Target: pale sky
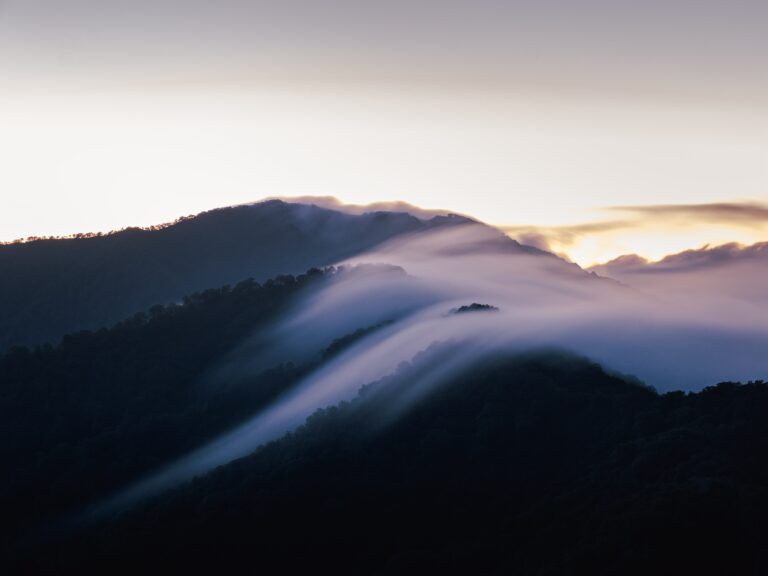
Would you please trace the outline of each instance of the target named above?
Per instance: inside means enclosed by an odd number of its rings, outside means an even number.
[[[155,224],[211,208],[277,196],[331,195],[350,203],[396,200],[469,214],[490,223],[547,236],[551,247],[586,265],[632,251],[651,258],[709,242],[768,240],[768,218],[719,220],[718,213],[685,212],[659,219],[659,212],[616,212],[606,207],[768,202],[768,3],[763,1],[661,0],[504,1],[500,0],[323,1],[167,0],[0,0],[0,240]],[[623,225],[583,227],[584,223],[619,222]]]

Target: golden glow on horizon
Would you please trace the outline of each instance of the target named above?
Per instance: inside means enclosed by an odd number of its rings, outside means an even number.
[[[745,245],[768,240],[768,230],[757,231],[734,227],[718,226],[702,226],[698,228],[658,228],[650,226],[644,229],[630,230],[604,234],[586,235],[570,244],[564,245],[555,241],[550,244],[552,251],[566,256],[583,267],[604,263],[617,257],[628,254],[637,254],[651,261],[657,261],[668,255],[691,249],[699,249],[706,245],[713,246],[734,242]]]
[[[695,203],[768,198],[767,119],[748,107],[737,112],[714,105],[686,106],[650,101],[506,94],[465,93],[449,95],[430,92],[402,94],[395,91],[313,91],[265,89],[230,93],[203,90],[144,93],[62,93],[32,97],[0,96],[0,154],[5,159],[0,178],[4,209],[0,213],[0,240],[10,240],[31,235],[59,235],[156,224],[212,208],[277,196],[335,196],[347,203],[366,204],[378,201],[403,200],[415,205],[467,214],[494,225],[569,226],[606,216],[595,209],[620,204]],[[551,245],[584,266],[630,252],[651,258],[708,243],[762,241],[764,230],[691,224],[640,228],[583,236],[570,244]]]
[[[619,205],[697,204],[750,201],[768,203],[768,76],[765,72],[767,2],[754,0],[732,3],[704,0],[627,2],[596,0],[542,2],[489,0],[357,2],[351,0],[276,2],[178,0],[115,2],[40,0],[1,0],[0,17],[0,240],[152,225],[213,208],[277,196],[334,196],[353,204],[403,200],[414,205],[465,213],[499,227],[561,229],[613,218],[599,209]],[[648,214],[641,226],[594,231],[552,241],[552,246],[584,265],[630,251],[653,257],[709,242],[765,240],[763,225],[692,219],[659,222]]]

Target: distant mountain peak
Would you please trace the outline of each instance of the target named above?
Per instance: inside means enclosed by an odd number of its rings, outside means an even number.
[[[735,242],[714,246],[707,244],[697,249],[690,249],[668,255],[657,261],[650,261],[635,254],[622,255],[605,263],[590,267],[590,271],[609,276],[629,273],[682,272],[698,269],[712,268],[741,262],[768,259],[768,242],[761,242],[746,246]]]

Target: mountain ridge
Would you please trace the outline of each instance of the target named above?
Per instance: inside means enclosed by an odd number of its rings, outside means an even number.
[[[189,293],[236,282],[251,277],[263,280],[283,274],[298,274],[311,267],[330,265],[370,249],[394,237],[470,221],[460,216],[438,216],[425,220],[400,212],[372,212],[354,215],[315,206],[272,200],[255,204],[217,209],[151,229],[131,228],[109,234],[57,239],[45,239],[0,245],[0,350],[16,344],[33,344],[54,340],[69,332],[106,326],[152,305],[171,302]]]

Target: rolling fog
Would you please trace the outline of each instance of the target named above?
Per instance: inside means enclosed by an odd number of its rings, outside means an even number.
[[[635,377],[661,391],[698,389],[725,380],[748,380],[768,377],[768,319],[760,298],[748,299],[743,294],[765,294],[752,284],[749,291],[737,291],[740,298],[724,298],[717,285],[703,286],[700,271],[691,277],[687,292],[685,273],[653,290],[646,281],[640,288],[594,275],[550,254],[522,246],[493,229],[471,223],[398,239],[343,264],[345,268],[319,289],[307,294],[268,334],[269,346],[246,341],[212,377],[212,384],[245,372],[255,373],[281,362],[307,363],[333,340],[363,327],[382,326],[321,365],[291,391],[243,425],[119,494],[101,509],[115,509],[154,494],[245,455],[301,424],[314,410],[353,398],[362,386],[397,372],[398,367],[435,343],[452,342],[452,350],[398,396],[397,406],[382,406],[382,410],[397,414],[422,399],[447,376],[490,355],[556,347],[586,355],[610,370]],[[496,306],[499,311],[450,312],[474,302]],[[746,275],[731,282],[763,277]]]

